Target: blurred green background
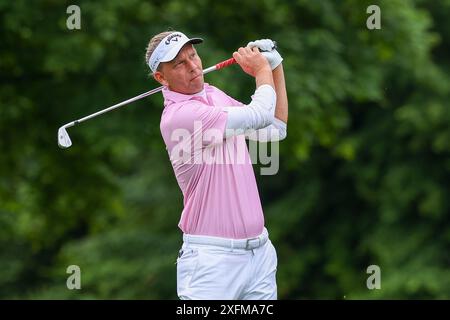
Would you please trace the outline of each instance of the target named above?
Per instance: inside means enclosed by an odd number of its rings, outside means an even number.
[[[196,47],[206,67],[228,58],[236,48],[258,38],[275,38],[284,61],[289,101],[288,138],[280,144],[280,171],[274,176],[260,176],[257,164],[255,168],[268,229],[279,256],[278,285],[279,299],[450,299],[450,156],[450,18],[450,1],[400,0],[372,1],[355,0],[229,1],[193,0],[137,1],[2,1],[0,6],[0,299],[176,299],[176,258],[182,237],[177,225],[182,208],[182,198],[159,131],[162,97],[160,93],[68,130],[74,144],[67,151],[57,148],[57,129],[64,124],[159,86],[150,77],[144,60],[145,48],[151,36],[169,28],[205,38],[205,43]],[[255,82],[235,66],[207,75],[205,80],[248,104]],[[66,8],[73,3],[81,7],[81,30],[68,30]],[[367,267],[374,264],[381,268],[381,290],[370,290],[366,287]],[[381,8],[381,30],[368,30],[366,8],[373,3]],[[81,290],[67,290],[67,266],[78,265],[81,269]]]

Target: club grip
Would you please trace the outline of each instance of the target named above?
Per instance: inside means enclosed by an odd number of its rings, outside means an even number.
[[[228,66],[236,63],[235,59],[234,58],[230,58],[215,65],[216,69],[217,70]]]

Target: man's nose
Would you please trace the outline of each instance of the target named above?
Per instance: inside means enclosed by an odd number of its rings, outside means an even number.
[[[188,60],[188,67],[190,72],[194,71],[197,67],[197,66],[194,61],[190,60]]]

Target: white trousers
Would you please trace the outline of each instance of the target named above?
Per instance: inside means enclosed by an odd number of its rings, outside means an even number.
[[[215,244],[211,245],[205,240],[203,244],[189,242],[185,238],[177,260],[177,292],[180,299],[209,300],[277,300],[276,270],[277,266],[277,259],[276,250],[269,239],[262,245],[255,248],[233,248]],[[203,237],[207,239],[211,237]]]

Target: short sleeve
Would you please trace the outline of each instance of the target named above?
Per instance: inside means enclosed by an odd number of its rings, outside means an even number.
[[[200,141],[203,146],[211,144],[222,143],[226,127],[227,119],[227,112],[223,111],[223,107],[209,106],[200,102],[192,102],[177,107],[177,108],[169,111],[162,120],[161,125],[161,130],[167,145],[171,145],[170,141],[178,141],[177,136],[187,135],[196,142]]]

